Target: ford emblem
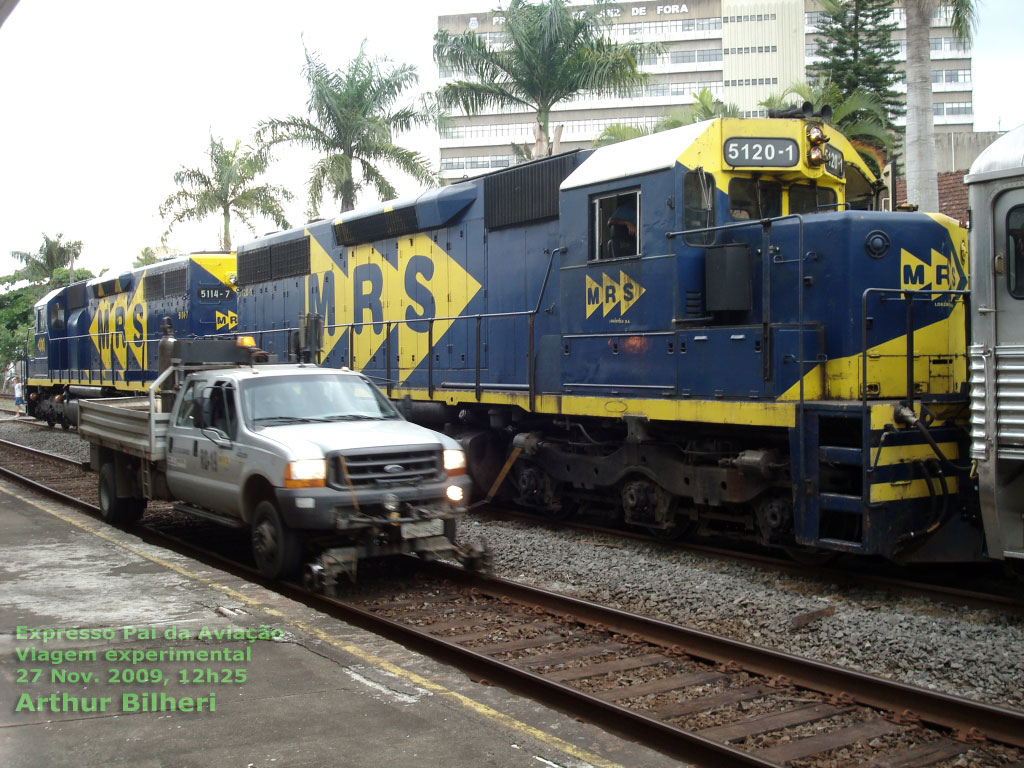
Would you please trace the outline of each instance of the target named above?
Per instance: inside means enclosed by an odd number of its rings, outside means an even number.
[[[395,474],[400,473],[404,471],[404,467],[402,465],[394,464],[384,465],[384,472],[391,474]]]

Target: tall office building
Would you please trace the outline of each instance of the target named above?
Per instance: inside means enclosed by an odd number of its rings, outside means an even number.
[[[764,114],[759,102],[805,77],[806,66],[816,60],[817,30],[822,8],[815,0],[693,0],[683,3],[653,2],[623,2],[605,8],[611,23],[608,34],[616,41],[660,42],[664,52],[641,61],[641,68],[651,76],[647,85],[622,98],[585,94],[556,106],[551,115],[551,127],[562,125],[561,146],[564,150],[590,146],[595,137],[610,123],[652,126],[670,109],[693,103],[693,94],[706,87],[717,99],[738,105],[745,116]],[[440,170],[443,178],[456,179],[515,164],[517,158],[510,145],[533,145],[533,114],[523,111],[493,110],[473,116],[456,115],[441,136]],[[971,53],[958,46],[951,31],[948,10],[941,5],[933,17],[931,37],[934,110],[936,131],[973,131]],[[504,36],[502,11],[483,11],[476,13],[438,17],[438,27],[456,34],[471,30],[492,44],[499,44]],[[905,12],[899,0],[891,12],[898,25],[892,36],[900,44],[898,58],[906,62]],[[440,71],[443,83],[457,73]],[[905,82],[895,86],[905,92]]]

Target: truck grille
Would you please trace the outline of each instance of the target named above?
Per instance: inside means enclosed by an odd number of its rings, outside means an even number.
[[[347,488],[346,471],[348,476],[347,480],[355,487],[374,487],[396,485],[414,485],[440,479],[444,475],[443,461],[441,451],[434,449],[407,449],[399,451],[337,454],[331,455],[329,463],[329,483],[340,488]],[[344,459],[344,471],[341,465]]]

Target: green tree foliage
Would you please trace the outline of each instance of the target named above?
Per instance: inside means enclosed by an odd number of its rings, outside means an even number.
[[[243,147],[238,140],[231,149],[225,147],[222,139],[215,139],[211,134],[208,154],[209,170],[182,167],[173,177],[179,190],[168,197],[160,207],[160,214],[165,219],[170,219],[165,238],[175,224],[189,220],[198,221],[219,213],[224,223],[219,245],[225,250],[232,250],[230,227],[232,214],[255,234],[251,218],[258,216],[271,219],[281,228],[289,227],[281,202],[293,199],[291,193],[282,187],[271,185],[254,185],[254,180],[268,169],[269,157],[265,151]]]
[[[886,107],[876,95],[864,91],[856,90],[844,97],[837,85],[829,81],[795,82],[781,94],[762,101],[760,105],[770,109],[786,109],[806,101],[811,103],[816,111],[826,104],[833,108],[833,115],[828,122],[836,127],[853,145],[871,170],[877,176],[886,163],[886,156],[893,146],[894,136],[886,127]]]
[[[156,249],[149,247],[145,247],[140,250],[132,265],[135,268],[146,266],[153,264],[158,263],[159,259]]]
[[[359,191],[368,186],[373,187],[382,201],[398,196],[396,190],[380,168],[380,163],[394,166],[424,184],[435,184],[436,178],[424,156],[394,144],[394,136],[417,125],[426,125],[438,122],[438,113],[428,101],[396,107],[406,90],[418,82],[416,68],[410,65],[394,65],[386,58],[372,59],[365,53],[365,40],[356,57],[349,62],[345,70],[332,71],[307,50],[304,72],[309,89],[308,115],[268,120],[261,123],[257,137],[268,146],[288,142],[313,150],[322,156],[313,166],[309,184],[310,211],[316,215],[325,192],[329,192],[345,212],[354,209]]]
[[[858,91],[872,95],[884,106],[886,127],[892,129],[894,119],[902,114],[904,104],[892,86],[899,76],[899,68],[896,59],[898,48],[891,35],[897,25],[890,15],[892,0],[820,0],[824,13],[824,22],[819,26],[820,38],[817,53],[824,60],[807,68],[811,79],[831,83],[845,100]]]
[[[0,373],[6,371],[10,363],[24,358],[34,347],[34,329],[33,306],[55,286],[65,285],[69,282],[68,267],[56,267],[49,278],[11,289],[12,284],[24,283],[23,269],[10,275],[0,277]],[[94,276],[88,269],[74,269],[75,281],[90,279]],[[76,242],[71,245],[77,245],[80,251],[81,244]]]
[[[730,103],[726,104],[716,99],[707,87],[694,94],[696,101],[692,108],[690,120],[691,123],[700,122],[721,117],[739,117],[741,110],[737,105]]]
[[[14,281],[26,280],[32,283],[41,283],[47,286],[55,283],[54,275],[58,269],[69,267],[82,251],[82,241],[63,242],[63,234],[58,234],[54,239],[43,233],[43,243],[36,253],[13,251],[11,255],[26,266],[13,274]]]
[[[658,44],[632,42],[616,45],[607,36],[608,20],[601,14],[605,2],[585,6],[569,5],[563,0],[554,0],[535,4],[520,0],[512,0],[504,13],[504,41],[492,47],[471,30],[457,36],[443,29],[435,34],[434,57],[439,66],[459,73],[463,78],[446,84],[439,90],[439,101],[444,108],[460,108],[467,114],[475,114],[487,107],[529,110],[535,112],[538,138],[534,156],[551,154],[550,113],[554,105],[585,92],[600,96],[625,96],[648,79],[638,66],[641,56],[662,50]]]
[[[592,144],[597,147],[632,139],[719,117],[737,117],[741,110],[736,104],[727,104],[716,100],[709,89],[705,88],[694,94],[695,105],[670,110],[652,127],[644,127],[621,123],[610,124],[598,136]]]

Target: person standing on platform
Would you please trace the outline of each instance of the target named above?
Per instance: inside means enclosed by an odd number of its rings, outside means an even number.
[[[25,404],[24,401],[24,389],[19,377],[16,376],[13,381],[13,385],[15,409],[15,418],[24,415],[23,409]]]

